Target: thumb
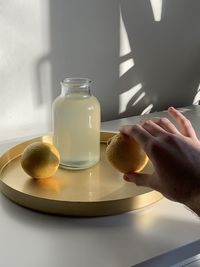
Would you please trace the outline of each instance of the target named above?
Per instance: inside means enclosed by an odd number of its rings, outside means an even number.
[[[124,174],[124,180],[129,181],[127,182],[132,182],[139,186],[144,186],[148,187],[155,188],[155,185],[154,174],[147,174],[143,173],[129,172],[131,173]]]

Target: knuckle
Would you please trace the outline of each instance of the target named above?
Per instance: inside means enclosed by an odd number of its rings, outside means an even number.
[[[147,146],[146,149],[152,153],[156,153],[159,149],[160,151],[160,145],[158,141],[156,140],[154,140],[150,142],[145,146]]]
[[[191,125],[191,123],[188,119],[184,119],[183,122],[182,122],[185,127],[190,127]]]
[[[152,122],[149,120],[147,120],[143,123],[146,124],[150,124]]]
[[[165,118],[162,118],[160,119],[160,123],[164,124],[168,124],[169,122],[169,120],[168,119],[164,117]]]
[[[132,125],[131,129],[130,127],[131,132],[134,132],[138,130],[139,128],[140,127],[136,124],[134,125]]]
[[[132,131],[133,125],[127,125],[129,126],[125,126],[125,130],[127,134],[130,134]]]
[[[163,137],[163,141],[168,144],[171,144],[176,142],[176,136],[172,134],[165,134]]]
[[[147,128],[151,126],[151,122],[152,121],[148,120],[144,122],[142,126],[145,128],[146,126]]]
[[[132,125],[128,130],[129,131],[127,131],[129,135],[133,135],[137,133],[139,129],[139,127],[136,123],[136,125]]]

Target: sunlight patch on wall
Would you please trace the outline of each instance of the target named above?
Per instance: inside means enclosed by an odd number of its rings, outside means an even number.
[[[131,69],[135,65],[133,57],[131,57],[131,48],[127,32],[123,19],[121,9],[120,7],[120,13],[119,11],[120,18],[120,22],[119,35],[120,39],[119,40],[119,57],[121,57],[121,58],[130,54],[130,56],[129,58],[125,57],[127,58],[119,64],[119,78],[120,78]],[[126,110],[128,103],[131,99],[142,87],[142,86],[143,85],[139,84],[119,95],[119,114],[123,113]]]
[[[150,0],[151,5],[153,13],[154,19],[154,21],[158,22],[161,21],[162,13],[163,0]]]
[[[134,66],[134,62],[132,58],[131,58],[127,60],[121,63],[120,62],[119,69],[119,77],[123,76],[126,72]]]
[[[141,115],[148,114],[150,113],[153,107],[153,104],[151,104],[145,108],[141,113]]]
[[[127,32],[125,26],[122,16],[121,9],[120,7],[120,43],[119,52],[119,56],[122,57],[130,53],[131,51],[130,43],[129,40]]]
[[[120,114],[126,111],[127,106],[129,102],[133,97],[136,93],[140,91],[142,87],[142,84],[140,83],[138,84],[127,91],[119,95],[119,114]]]
[[[128,35],[123,18],[121,9],[120,7],[119,13],[120,19],[119,17],[120,22],[119,29],[119,55],[120,59],[119,70],[119,78],[120,78],[124,75],[130,70],[130,72],[129,77],[131,73],[132,70],[135,65],[134,59],[132,55],[131,46],[130,44]],[[142,88],[142,83],[138,83],[138,84],[134,86],[126,91],[125,92],[126,88],[122,88],[124,92],[119,95],[119,114],[121,114],[126,111],[129,107],[130,106],[136,106],[139,102],[143,100],[146,95],[145,91],[139,92],[141,90]],[[155,20],[157,21],[161,18],[162,4],[162,0],[158,1],[152,0],[152,8]],[[143,112],[143,114],[150,112],[153,107],[153,104],[148,105]],[[136,98],[135,96],[138,92],[140,93],[138,94],[140,95]],[[124,79],[126,78],[125,76]]]
[[[200,100],[200,84],[199,84],[196,95],[195,96],[193,100],[193,105],[198,105]]]
[[[131,53],[131,49],[129,40],[125,25],[123,19],[121,11],[121,8],[120,11],[120,32],[119,34],[120,38],[119,43],[120,41],[119,48],[119,56],[122,57],[123,57]],[[123,76],[123,75],[135,65],[134,60],[130,55],[130,58],[127,59],[120,63],[119,68],[119,77]]]
[[[144,92],[142,92],[139,96],[134,102],[132,105],[133,106],[134,106],[147,94]]]

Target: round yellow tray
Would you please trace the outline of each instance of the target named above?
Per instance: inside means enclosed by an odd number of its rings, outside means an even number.
[[[136,209],[146,206],[155,202],[162,198],[161,194],[148,188],[136,186],[123,180],[122,174],[117,171],[110,165],[105,156],[106,141],[116,133],[101,132],[101,158],[99,163],[93,167],[85,170],[74,171],[72,170],[66,170],[59,168],[53,177],[40,180],[30,178],[23,170],[20,163],[22,153],[26,146],[37,141],[52,142],[52,136],[43,136],[27,141],[12,148],[0,157],[0,181],[1,191],[10,199],[18,204],[31,209],[47,213],[72,216],[100,216],[117,214],[130,211]],[[153,171],[150,161],[146,166],[143,171],[148,173]]]

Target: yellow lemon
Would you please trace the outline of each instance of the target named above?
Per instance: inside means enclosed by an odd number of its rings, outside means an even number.
[[[56,171],[59,165],[60,157],[59,153],[55,146],[49,143],[40,142],[36,142],[27,146],[24,151],[22,155],[21,161],[21,165],[25,172],[29,175],[34,178],[47,178],[52,176]]]
[[[146,154],[135,140],[123,134],[120,133],[113,136],[113,137],[109,139],[107,144],[106,153],[107,158],[113,167],[123,173],[127,173],[131,171],[139,172],[140,171],[144,168],[148,161],[148,158]]]

